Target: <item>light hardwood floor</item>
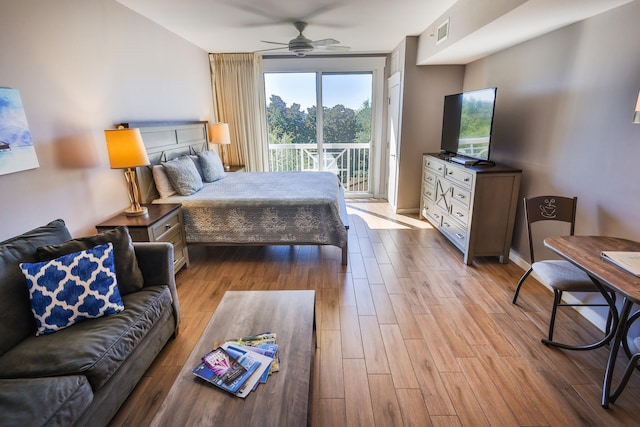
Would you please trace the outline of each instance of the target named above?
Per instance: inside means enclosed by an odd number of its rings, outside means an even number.
[[[110,425],[145,426],[149,423],[226,290],[315,289],[318,348],[315,355],[312,397],[312,426],[603,426],[640,424],[640,372],[636,372],[620,399],[607,411],[600,407],[601,384],[608,348],[587,352],[563,352],[539,343],[547,329],[552,294],[531,278],[524,286],[517,307],[511,304],[513,289],[523,271],[513,263],[499,264],[496,258],[476,258],[472,266],[463,265],[462,255],[425,221],[392,213],[387,203],[375,200],[354,200],[347,203],[350,215],[349,266],[340,265],[340,251],[333,247],[190,247],[191,266],[176,275],[182,314],[181,334],[167,345]],[[583,342],[599,336],[599,330],[568,308],[557,317],[556,340]]]

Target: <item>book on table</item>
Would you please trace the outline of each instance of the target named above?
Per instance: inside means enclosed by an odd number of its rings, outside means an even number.
[[[602,251],[601,256],[608,261],[622,268],[628,272],[640,278],[640,251]]]

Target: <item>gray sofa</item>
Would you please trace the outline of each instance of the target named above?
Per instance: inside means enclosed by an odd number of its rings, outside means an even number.
[[[173,267],[173,246],[168,243],[132,243],[126,228],[68,242],[72,237],[61,219],[0,243],[0,426],[62,426],[107,425],[166,343],[177,333],[180,317]],[[98,318],[84,320],[55,332],[36,336],[36,325],[25,278],[19,266],[21,262],[49,261],[62,251],[67,251],[95,243],[94,237],[102,244],[105,240],[114,242],[114,257],[118,256],[117,245],[127,254],[128,267],[121,265],[125,257],[115,258],[115,273],[125,309],[121,312]],[[135,281],[139,279],[140,283],[134,286],[122,280]],[[128,280],[126,274],[134,274]]]

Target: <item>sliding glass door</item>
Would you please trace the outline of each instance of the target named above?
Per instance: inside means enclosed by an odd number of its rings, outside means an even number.
[[[303,72],[291,71],[265,72],[264,76],[269,145],[269,162],[271,171],[303,171],[307,170],[330,171],[338,176],[346,192],[353,194],[371,195],[373,191],[372,184],[372,137],[373,133],[372,104],[374,97],[374,76],[372,71],[329,71],[317,70]]]

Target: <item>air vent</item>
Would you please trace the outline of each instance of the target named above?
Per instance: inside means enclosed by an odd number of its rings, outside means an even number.
[[[449,31],[449,19],[448,19],[442,23],[437,27],[436,36],[436,44],[438,44],[447,39]]]

